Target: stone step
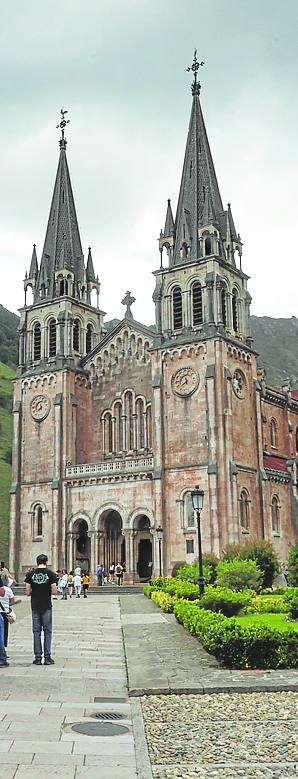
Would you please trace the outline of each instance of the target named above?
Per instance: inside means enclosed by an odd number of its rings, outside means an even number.
[[[105,585],[101,587],[91,585],[88,592],[89,595],[111,594],[118,595],[121,591],[121,594],[135,594],[143,592],[143,584],[135,584],[131,585],[127,584],[120,587],[116,585]],[[13,586],[13,591],[16,596],[24,595],[24,587],[20,585]]]

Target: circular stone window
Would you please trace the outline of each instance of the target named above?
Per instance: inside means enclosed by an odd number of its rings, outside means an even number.
[[[244,374],[240,369],[236,369],[234,372],[232,382],[233,391],[238,398],[242,399],[245,397],[246,385],[246,380]]]

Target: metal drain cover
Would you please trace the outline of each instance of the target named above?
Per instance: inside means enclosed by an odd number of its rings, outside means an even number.
[[[112,722],[88,722],[84,723],[76,723],[72,725],[71,730],[89,736],[112,736],[121,735],[129,732],[129,728],[125,726],[111,723]]]
[[[125,719],[125,717],[123,714],[116,712],[97,712],[94,714],[92,714],[92,717],[99,720],[104,720],[106,721],[111,720],[109,721],[116,720]]]

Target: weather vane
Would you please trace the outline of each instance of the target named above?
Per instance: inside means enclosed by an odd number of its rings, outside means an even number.
[[[197,73],[200,67],[201,67],[205,64],[202,60],[202,62],[198,62],[197,57],[197,49],[195,49],[194,54],[192,65],[187,68],[187,72],[193,71],[194,75],[194,79],[192,85],[191,84],[192,94],[198,93],[199,95],[201,85],[199,81],[197,79]]]
[[[64,131],[66,126],[70,121],[69,119],[65,119],[65,115],[69,112],[68,111],[61,108],[61,118],[62,116],[60,123],[58,123],[56,127],[57,129],[61,129],[61,138],[59,142],[60,146],[65,143],[66,143],[64,135]]]

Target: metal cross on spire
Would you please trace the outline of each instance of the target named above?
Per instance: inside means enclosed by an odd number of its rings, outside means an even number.
[[[59,141],[60,147],[61,147],[66,145],[66,141],[64,133],[66,125],[71,121],[69,119],[65,119],[65,115],[69,112],[68,111],[61,108],[61,119],[60,123],[58,123],[56,127],[57,129],[61,129],[61,137]]]
[[[122,300],[121,303],[126,306],[125,318],[128,318],[132,319],[133,315],[131,311],[131,305],[134,303],[136,299],[132,296],[130,291],[127,291],[125,296]]]
[[[191,86],[192,94],[199,94],[200,92],[201,85],[197,78],[197,73],[200,67],[201,67],[206,63],[202,62],[204,61],[200,62],[197,60],[197,49],[195,49],[194,54],[192,65],[187,68],[187,72],[193,71],[194,75],[194,79]]]

